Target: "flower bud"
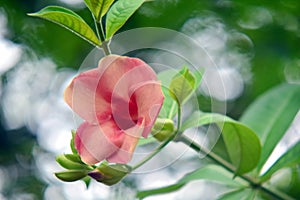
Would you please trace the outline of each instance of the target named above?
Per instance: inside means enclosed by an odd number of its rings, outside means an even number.
[[[71,170],[67,171],[59,172],[55,173],[55,176],[59,179],[66,182],[71,182],[79,180],[83,178],[87,175],[87,171],[85,170]]]
[[[122,180],[127,174],[131,172],[131,167],[127,165],[122,164],[118,164],[108,165],[107,163],[103,163],[94,170],[88,173],[89,176],[97,181],[110,186],[115,184]]]
[[[158,118],[155,123],[153,127],[152,128],[152,132],[151,132],[154,137],[155,138],[159,141],[161,142],[166,140],[172,136],[174,134],[175,130],[173,121],[171,119],[159,118]]]

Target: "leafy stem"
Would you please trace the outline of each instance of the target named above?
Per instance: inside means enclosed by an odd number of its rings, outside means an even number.
[[[195,151],[204,153],[207,157],[208,158],[224,168],[236,176],[238,176],[249,183],[254,189],[259,189],[272,196],[276,198],[276,199],[285,200],[294,200],[291,197],[279,191],[274,190],[269,188],[267,188],[257,181],[251,177],[247,175],[236,175],[235,172],[236,170],[234,166],[213,152],[201,146],[197,143],[191,139],[184,135],[180,135],[180,136],[176,138],[176,141],[179,141],[187,145]]]
[[[178,106],[177,123],[177,128],[173,135],[161,144],[152,152],[146,157],[139,162],[139,163],[132,167],[132,170],[134,170],[138,168],[154,157],[157,154],[170,142],[174,139],[179,132],[181,124],[181,108],[182,107]]]
[[[99,39],[100,39],[101,43],[102,44],[98,47],[102,48],[106,56],[111,54],[111,53],[108,43],[110,42],[105,40],[105,35],[102,23],[102,22],[101,18],[99,21],[97,21],[94,16],[94,20],[97,34]]]

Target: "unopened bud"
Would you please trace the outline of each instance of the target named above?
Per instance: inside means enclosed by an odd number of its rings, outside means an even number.
[[[109,165],[105,163],[103,163],[94,170],[88,173],[89,176],[97,181],[110,186],[115,184],[122,180],[125,176],[131,172],[131,167],[127,165],[121,164],[117,164]]]
[[[159,141],[164,141],[169,138],[174,134],[175,130],[173,121],[170,119],[168,119],[158,118],[155,123],[153,127],[151,132],[154,137],[155,138]]]
[[[88,171],[84,170],[68,170],[70,171],[59,172],[55,173],[55,176],[59,179],[66,182],[71,182],[79,180],[83,178],[87,175]]]

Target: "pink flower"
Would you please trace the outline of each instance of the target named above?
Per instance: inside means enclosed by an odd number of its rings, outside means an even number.
[[[86,71],[75,77],[65,91],[65,101],[79,116],[85,120],[77,130],[75,138],[75,146],[83,161],[88,164],[95,164],[105,159],[110,162],[121,163],[126,163],[130,161],[140,136],[147,137],[150,132],[152,127],[161,108],[164,98],[161,88],[160,82],[158,82],[155,72],[145,63],[141,59],[112,55],[105,57],[99,61],[98,68]]]

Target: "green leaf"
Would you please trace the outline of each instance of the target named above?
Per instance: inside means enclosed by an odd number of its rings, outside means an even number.
[[[247,125],[256,132],[261,141],[262,145],[263,145],[261,157],[259,163],[257,167],[257,174],[258,174],[275,147],[287,130],[300,108],[300,85],[282,84],[268,91],[259,97],[245,112],[241,118],[241,122],[245,123]]]
[[[28,15],[45,19],[55,23],[69,30],[87,41],[96,46],[100,45],[100,42],[95,34],[88,24],[78,15],[74,12],[68,9],[62,7],[56,6],[49,6],[45,8],[36,13],[32,13]]]
[[[158,78],[161,82],[162,86],[162,90],[165,97],[163,105],[159,114],[160,119],[161,118],[167,118],[171,119],[176,115],[178,108],[177,110],[177,105],[176,103],[170,95],[168,87],[170,84],[172,80],[178,73],[177,71],[173,69],[174,70],[167,70],[163,71],[158,74]],[[202,75],[204,71],[204,69],[200,69],[192,72],[195,79],[195,82],[194,87],[191,93],[192,94],[200,85],[202,79]],[[186,101],[187,100],[191,95],[186,97]]]
[[[140,191],[137,194],[137,198],[144,198],[153,195],[163,194],[175,191],[181,188],[191,181],[200,180],[207,180],[224,184],[228,186],[237,187],[242,187],[241,183],[237,180],[233,180],[232,178],[232,174],[228,172],[228,171],[221,167],[216,165],[208,165],[204,167],[203,167],[192,172],[187,174],[183,177],[176,183],[175,184],[160,188],[148,190]]]
[[[96,20],[99,21],[105,15],[112,4],[113,4],[114,0],[84,0],[87,6],[93,14],[94,15]]]
[[[250,171],[255,168],[258,163],[260,157],[261,147],[260,142],[258,138],[254,132],[249,128],[243,124],[236,121],[226,116],[220,114],[208,113],[203,113],[199,111],[195,111],[183,124],[181,130],[182,131],[192,127],[197,127],[213,123],[217,125],[221,131],[224,142],[230,159],[232,164],[236,167],[236,174],[239,175]]]
[[[225,194],[218,198],[218,200],[233,200],[237,199],[246,200],[257,200],[262,198],[257,197],[257,195],[258,191],[250,188],[242,188],[244,189],[240,189],[229,192]]]
[[[193,74],[191,73],[187,67],[184,67],[183,69],[179,71],[179,73],[175,75],[172,80],[169,87],[170,96],[179,104],[177,105],[182,105],[195,88],[195,78]]]
[[[108,12],[106,18],[106,39],[108,40],[123,26],[130,17],[146,0],[119,0],[114,4]]]
[[[68,170],[70,171],[59,172],[55,173],[55,176],[61,180],[63,181],[70,182],[76,181],[81,179],[85,177],[87,175],[87,171],[81,170]]]
[[[88,189],[91,181],[91,177],[87,176],[82,179],[82,180],[85,184],[87,189]]]
[[[283,168],[288,167],[292,167],[297,165],[300,164],[300,142],[299,142],[292,147],[277,160],[268,170],[268,171],[263,174],[260,179],[263,182],[269,179],[274,173]]]
[[[169,94],[169,90],[168,87],[170,84],[173,76],[174,76],[177,74],[175,70],[166,70],[159,73],[157,74],[158,78],[161,82],[162,87],[162,91],[164,95],[164,101],[160,112],[159,115],[160,118],[167,118],[171,119],[176,115],[177,111],[177,105],[176,103]]]

